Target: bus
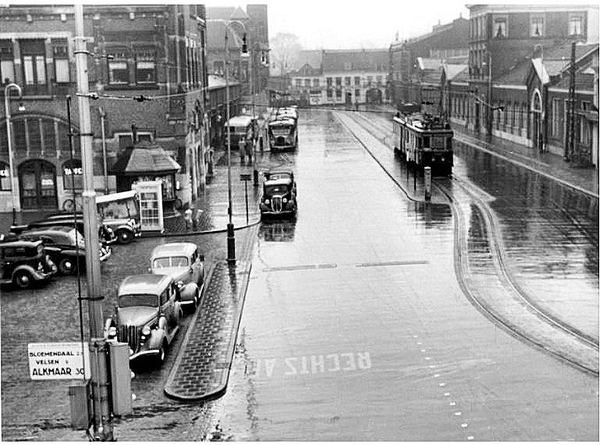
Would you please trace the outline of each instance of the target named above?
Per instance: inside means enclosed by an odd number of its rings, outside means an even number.
[[[450,175],[453,167],[453,149],[452,142],[454,134],[448,122],[440,116],[436,116],[421,112],[419,107],[412,104],[404,104],[393,118],[394,153],[407,163],[414,165],[418,168],[431,167],[433,173],[440,175]]]
[[[241,115],[230,118],[228,122],[227,121],[224,128],[225,134],[225,138],[227,138],[228,127],[231,140],[231,149],[239,149],[239,143],[242,137],[247,141],[251,141],[253,136],[253,132],[254,118],[251,116]]]
[[[298,115],[296,110],[292,108],[277,108],[271,115],[267,124],[268,138],[271,151],[296,150],[298,143],[298,134],[297,127]]]

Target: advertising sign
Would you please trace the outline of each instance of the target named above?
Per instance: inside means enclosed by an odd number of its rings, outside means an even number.
[[[28,354],[30,377],[33,380],[52,380],[65,379],[70,380],[83,379],[89,379],[91,375],[90,367],[88,343],[74,342],[68,343],[28,343]]]

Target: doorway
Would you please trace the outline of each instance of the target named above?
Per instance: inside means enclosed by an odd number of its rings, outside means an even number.
[[[22,209],[27,210],[55,210],[58,206],[56,180],[56,168],[52,163],[42,160],[31,160],[24,163],[19,167],[18,171],[20,187],[21,205]]]

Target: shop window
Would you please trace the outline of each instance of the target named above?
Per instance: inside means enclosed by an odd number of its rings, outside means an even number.
[[[11,189],[11,184],[10,171],[9,164],[2,162],[0,162],[0,191],[10,191]]]
[[[65,190],[83,190],[83,176],[82,165],[81,160],[77,159],[73,159],[65,162],[62,167],[63,175],[63,185]]]

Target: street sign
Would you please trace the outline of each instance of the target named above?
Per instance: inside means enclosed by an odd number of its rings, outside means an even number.
[[[252,179],[252,175],[250,174],[240,174],[240,180],[243,181],[248,181]]]
[[[60,380],[58,379],[79,380],[90,379],[91,374],[90,369],[89,350],[87,342],[71,342],[67,343],[28,343],[28,353],[30,376],[31,380]]]

